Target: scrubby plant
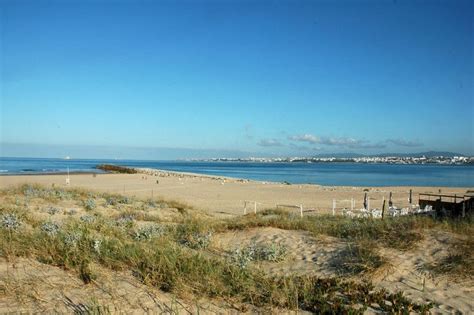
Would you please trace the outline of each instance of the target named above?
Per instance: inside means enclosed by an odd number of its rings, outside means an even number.
[[[48,188],[38,185],[26,184],[20,187],[21,192],[28,198],[57,199],[63,200],[68,199],[72,199],[74,196],[73,192],[53,187],[52,188]]]
[[[203,233],[196,232],[189,234],[184,237],[180,239],[180,243],[190,248],[195,249],[203,249],[208,247],[210,243],[212,237],[212,233],[213,232],[210,231]]]
[[[165,202],[160,202],[158,205],[159,208],[163,209],[170,208],[170,206]]]
[[[7,213],[3,215],[2,214],[1,223],[2,228],[3,228],[7,230],[17,230],[21,225],[22,224],[16,214],[12,213]]]
[[[36,197],[40,194],[40,190],[35,187],[31,185],[24,185],[23,188],[23,194],[27,197]]]
[[[64,235],[64,243],[69,246],[73,246],[71,247],[77,246],[77,245],[81,239],[82,239],[83,235],[80,231],[71,231],[73,232],[69,232]]]
[[[470,236],[469,238],[458,240],[451,244],[449,244],[448,250],[448,254],[440,259],[432,263],[428,263],[424,264],[424,268],[435,275],[448,275],[457,280],[474,279],[474,239]]]
[[[122,196],[118,199],[118,203],[123,204],[131,204],[133,202],[133,198],[126,196]]]
[[[203,249],[208,247],[210,243],[213,233],[212,223],[209,221],[200,220],[192,217],[187,217],[183,222],[176,227],[175,232],[175,239],[181,244],[194,249]]]
[[[90,224],[95,222],[96,218],[95,216],[89,215],[84,215],[80,217],[80,220],[85,223]]]
[[[287,253],[287,249],[284,245],[272,243],[273,244],[257,244],[253,242],[246,247],[242,248],[237,248],[231,255],[231,262],[235,264],[241,268],[246,268],[248,264],[252,261],[266,261],[277,262],[281,261],[285,258]]]
[[[40,227],[41,231],[45,232],[48,236],[53,236],[57,235],[60,229],[58,225],[56,223],[50,222],[44,222]]]
[[[350,275],[366,273],[374,271],[385,263],[384,259],[379,255],[377,253],[374,248],[374,244],[365,243],[363,244],[349,244],[339,253],[331,259],[330,264],[335,268],[337,272],[343,275]]]
[[[49,206],[46,211],[48,214],[53,215],[54,215],[60,212],[60,209],[56,207],[52,206]]]
[[[94,210],[96,208],[96,204],[94,199],[90,198],[89,198],[84,201],[84,208],[89,211],[92,210]]]
[[[263,244],[256,247],[256,259],[259,260],[264,260],[273,262],[277,262],[282,261],[285,257],[287,253],[287,249],[284,245],[273,243],[269,245]]]
[[[102,240],[100,239],[95,239],[93,240],[92,241],[92,247],[94,251],[98,254],[100,254],[101,250]]]
[[[152,199],[148,199],[145,204],[147,206],[151,208],[156,208],[157,206],[156,202]]]
[[[62,200],[71,199],[72,199],[73,196],[71,192],[67,191],[60,189],[62,190],[56,190],[56,197]]]
[[[116,225],[120,226],[121,227],[125,227],[129,228],[133,227],[134,223],[134,218],[132,215],[126,214],[125,215],[121,215],[116,221]]]
[[[250,262],[254,261],[254,255],[253,251],[249,250],[249,248],[236,248],[231,254],[230,259],[231,263],[237,266],[242,269],[246,268]]]
[[[114,206],[118,204],[117,198],[116,198],[112,196],[108,196],[110,197],[106,197],[105,201],[105,205],[108,206]]]
[[[135,231],[134,238],[136,240],[140,241],[145,240],[149,240],[153,238],[159,237],[165,234],[166,230],[163,226],[154,224],[156,225],[150,225],[142,227]]]

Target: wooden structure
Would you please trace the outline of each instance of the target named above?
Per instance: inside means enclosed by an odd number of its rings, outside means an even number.
[[[461,195],[453,194],[442,194],[420,193],[419,196],[419,205],[422,209],[427,206],[431,206],[436,211],[436,215],[441,217],[445,216],[452,217],[464,217],[474,212],[474,191],[467,191],[466,193]]]

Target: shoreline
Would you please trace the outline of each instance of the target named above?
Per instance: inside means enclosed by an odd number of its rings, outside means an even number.
[[[258,180],[216,175],[188,172],[166,170],[162,169],[129,167],[127,166],[126,168],[134,169],[138,172],[135,174],[129,174],[109,172],[79,171],[69,172],[69,175],[94,175],[98,176],[109,175],[131,175],[144,174],[150,176],[162,177],[193,178],[207,178],[205,179],[232,181],[246,183],[251,183],[249,182],[273,185],[300,186],[312,186],[330,188],[354,188],[377,189],[401,188],[428,189],[438,189],[473,190],[474,187],[464,186],[451,186],[401,185],[380,185],[376,186],[362,185],[326,185],[314,183],[297,183]],[[33,176],[37,177],[46,176],[60,176],[67,175],[67,172],[49,172],[45,173],[28,173],[24,174],[14,173],[0,173],[0,179],[3,177],[24,177]]]
[[[143,171],[143,174],[153,175],[153,173],[162,174],[171,174],[178,177],[182,176],[187,176],[193,178],[197,178],[201,177],[205,178],[209,178],[217,180],[232,180],[240,182],[251,182],[260,183],[293,186],[310,186],[327,187],[350,188],[365,188],[369,189],[374,188],[374,189],[381,188],[416,188],[439,189],[464,189],[468,190],[470,189],[474,189],[474,187],[462,187],[440,186],[425,186],[403,185],[374,186],[352,185],[326,185],[314,183],[295,183],[272,181],[268,181],[248,179],[235,177],[212,175],[197,173],[188,172],[172,171],[164,170],[160,169],[146,168],[134,168],[140,175]]]
[[[59,172],[54,172],[34,173],[11,173],[3,172],[5,173],[0,173],[0,178],[3,176],[39,176],[46,175],[44,176],[57,175],[66,175],[69,173],[65,172],[61,172],[63,171]],[[88,175],[92,175],[94,174],[99,175],[110,174],[108,173],[101,172],[85,171],[84,172],[78,171],[71,171],[70,170],[69,175],[78,175],[83,174]]]

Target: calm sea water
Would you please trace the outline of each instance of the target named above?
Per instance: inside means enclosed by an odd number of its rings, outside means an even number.
[[[72,172],[102,172],[93,168],[98,164],[106,163],[136,167],[144,167],[186,172],[242,178],[255,180],[297,183],[311,183],[323,185],[346,186],[435,186],[458,187],[474,187],[474,166],[444,165],[400,165],[378,164],[336,163],[264,163],[230,162],[198,162],[176,161],[148,161],[126,160],[45,159],[31,158],[0,158],[0,174],[4,175],[13,174],[36,174],[66,172],[67,168]]]

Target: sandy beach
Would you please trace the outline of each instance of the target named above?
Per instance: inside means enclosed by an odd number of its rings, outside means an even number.
[[[90,189],[101,192],[118,193],[144,198],[160,198],[182,202],[216,216],[232,216],[244,214],[244,201],[248,201],[247,206],[247,212],[253,212],[257,202],[257,211],[282,205],[302,205],[304,210],[305,214],[322,213],[332,212],[333,200],[336,200],[336,212],[345,208],[350,209],[351,197],[355,199],[355,209],[363,208],[363,198],[366,191],[368,193],[371,208],[381,208],[383,198],[387,199],[392,191],[394,205],[398,207],[407,207],[410,188],[413,192],[413,204],[418,203],[418,193],[438,193],[441,188],[442,193],[463,194],[468,188],[430,187],[369,187],[302,185],[289,185],[282,183],[254,181],[224,177],[220,177],[196,174],[154,170],[141,170],[145,173],[131,174],[70,174],[70,187]],[[66,186],[66,175],[36,175],[0,176],[0,188],[27,183],[36,183],[46,185]]]
[[[36,229],[27,222],[43,222],[41,228],[48,224],[66,230],[70,228],[67,222],[83,222],[103,218],[102,225],[107,223],[118,233],[125,233],[122,242],[130,242],[129,238],[142,228],[154,225],[185,226],[185,219],[193,218],[202,224],[226,224],[211,234],[207,249],[200,250],[201,256],[227,258],[245,248],[281,246],[285,250],[281,261],[252,262],[249,268],[257,268],[272,277],[293,275],[314,276],[323,279],[335,277],[351,281],[370,280],[377,289],[403,292],[404,296],[417,303],[433,302],[432,311],[437,314],[447,314],[457,311],[468,313],[472,311],[472,278],[460,279],[460,275],[437,273],[435,267],[453,255],[460,246],[465,246],[468,254],[471,244],[470,233],[455,230],[434,221],[418,228],[414,225],[396,226],[398,220],[389,220],[386,226],[372,222],[359,231],[360,220],[355,226],[344,226],[351,233],[357,232],[365,241],[355,241],[342,235],[337,236],[331,228],[325,232],[311,229],[320,225],[336,228],[345,221],[331,221],[332,217],[315,218],[310,215],[332,212],[333,200],[336,200],[336,214],[340,214],[343,207],[350,208],[350,198],[356,199],[355,209],[362,208],[363,196],[368,192],[371,208],[381,208],[383,197],[387,198],[392,191],[394,206],[408,207],[409,190],[413,189],[413,204],[417,203],[419,193],[438,192],[458,194],[466,193],[467,188],[411,187],[334,187],[314,185],[295,185],[145,169],[136,174],[70,174],[70,188],[84,188],[83,195],[52,199],[41,193],[42,189],[51,191],[50,187],[66,188],[66,174],[46,175],[0,176],[0,189],[30,182],[42,185],[31,200],[17,190],[7,191],[0,199],[7,212],[15,208],[26,222],[20,228],[25,233]],[[126,269],[117,271],[95,262],[90,264],[95,276],[94,285],[89,285],[66,269],[41,263],[34,255],[42,255],[45,242],[54,240],[42,234],[47,239],[39,244],[28,243],[30,247],[37,246],[31,257],[25,254],[11,262],[7,259],[0,259],[0,282],[9,288],[15,288],[17,296],[9,295],[0,300],[0,313],[16,310],[30,311],[38,308],[46,312],[56,309],[67,311],[79,303],[86,303],[90,295],[95,296],[101,305],[114,310],[164,310],[170,308],[177,296],[142,282]],[[193,313],[195,307],[205,307],[205,313],[237,313],[238,307],[220,299],[203,298],[197,304],[190,299],[178,294],[179,307]],[[340,267],[352,259],[352,246],[359,246],[370,253],[362,261],[363,271],[341,273]],[[305,218],[272,212],[265,214],[262,210],[282,205],[303,205]],[[110,201],[104,196],[91,194],[87,191],[105,192],[138,197],[124,203]],[[93,231],[104,240],[114,237],[103,226]],[[192,207],[182,212],[167,202],[157,202],[161,200],[180,202]],[[39,292],[37,300],[17,298],[33,290]],[[374,239],[370,239],[370,233],[364,234],[372,223],[379,231]],[[249,201],[246,211],[252,213],[256,201],[258,214],[243,216],[245,200]],[[278,225],[280,221],[292,224],[313,222],[308,225]],[[41,281],[44,276],[58,279],[47,283]],[[384,238],[391,235],[397,243],[388,243]],[[149,241],[144,244],[156,251],[155,243]],[[89,210],[84,198],[93,200]],[[408,246],[396,245],[405,238]],[[230,227],[240,221],[241,228]],[[131,220],[128,225],[119,225],[125,220]],[[286,208],[298,214],[299,209]],[[149,198],[153,198],[157,203],[150,203]],[[369,309],[368,314],[378,312]],[[57,259],[61,260],[62,254],[58,254]],[[146,256],[140,255],[139,262]],[[467,225],[464,231],[471,231]]]

